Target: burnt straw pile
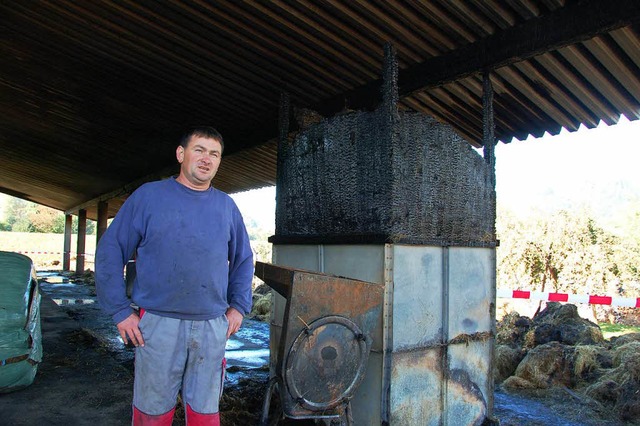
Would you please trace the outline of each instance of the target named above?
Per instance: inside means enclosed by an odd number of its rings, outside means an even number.
[[[574,397],[589,405],[591,409],[607,417],[634,424],[640,423],[640,333],[633,333],[605,340],[598,325],[580,317],[575,305],[570,304],[548,303],[546,308],[531,319],[513,312],[505,316],[497,325],[494,378],[497,385],[507,392],[542,392],[562,389]]]

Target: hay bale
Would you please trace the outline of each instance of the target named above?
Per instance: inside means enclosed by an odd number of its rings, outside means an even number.
[[[512,376],[503,381],[501,386],[506,389],[513,390],[530,389],[534,389],[538,387],[527,380],[517,376]]]
[[[619,347],[628,343],[636,341],[636,342],[640,342],[640,333],[630,333],[610,338],[610,344],[612,349]]]
[[[263,283],[260,283],[253,291],[254,295],[257,294],[261,296],[265,295],[271,292],[271,288],[267,285]]]
[[[72,276],[73,281],[76,282],[90,286],[95,286],[95,274],[92,270],[88,269],[81,273],[74,273]]]
[[[576,346],[574,356],[574,374],[577,376],[582,376],[583,373],[592,371],[598,367],[596,347],[592,346],[588,346],[580,345],[581,346]]]
[[[621,393],[620,385],[614,381],[607,378],[604,378],[603,380],[593,383],[585,389],[584,394],[600,402],[610,406],[614,406],[620,397]]]
[[[634,393],[640,395],[640,345],[633,342],[620,348],[621,349],[625,348],[625,350],[621,352],[619,360],[620,360],[620,364],[617,368],[619,371],[619,375],[617,376],[618,382],[624,385],[628,383],[634,386]],[[614,356],[614,365],[616,358],[617,352]],[[629,346],[628,349],[624,347]]]
[[[524,357],[524,354],[522,350],[505,345],[496,345],[495,352],[495,360],[494,379],[495,383],[500,383],[514,374],[519,364]]]
[[[516,370],[515,375],[532,383],[535,388],[544,389],[557,385],[572,387],[574,383],[572,362],[574,351],[573,347],[561,344],[557,342],[551,342],[531,349],[519,364]]]
[[[521,316],[516,312],[511,312],[504,316],[502,320],[497,323],[496,343],[498,344],[511,346],[513,348],[518,348],[522,346],[524,337],[533,322],[530,318]]]
[[[249,317],[262,321],[268,321],[270,316],[271,309],[272,303],[272,293],[270,292],[258,298],[254,303]]]
[[[637,352],[637,345],[635,355],[628,352],[628,356],[623,359],[619,367],[615,369],[614,378],[620,385],[621,394],[616,407],[619,411],[623,420],[633,420],[640,421],[640,352]]]
[[[523,339],[523,347],[527,350],[533,348],[537,346],[535,328],[527,331]]]
[[[627,421],[631,421],[640,419],[640,349],[638,342],[632,342],[618,348],[613,355],[615,368],[605,370],[598,381],[586,388],[585,394],[609,406],[612,406],[613,411],[619,414],[620,419]]]
[[[573,369],[576,379],[591,379],[595,373],[601,369],[606,368],[610,368],[612,365],[612,356],[606,348],[594,345],[579,345],[575,347],[573,364],[574,368]]]
[[[621,412],[621,419],[626,422],[633,422],[628,424],[633,424],[637,425],[640,424],[640,402],[638,397],[636,395],[636,399],[625,402],[620,408]]]
[[[618,367],[627,362],[631,358],[636,358],[640,357],[640,341],[632,341],[616,348],[613,352],[613,358],[612,362],[614,367]]]
[[[577,310],[576,306],[572,304],[563,305],[556,302],[550,302],[544,310],[534,317],[532,327],[526,334],[524,340],[524,346],[529,348],[555,341],[567,345],[586,345],[603,344],[605,340],[598,325],[580,317]]]

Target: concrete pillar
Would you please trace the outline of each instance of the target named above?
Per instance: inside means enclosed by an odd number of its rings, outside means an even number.
[[[495,304],[495,195],[491,163],[486,161],[450,127],[422,114],[399,111],[397,107],[397,64],[387,51],[383,105],[373,112],[348,112],[322,121],[298,132],[293,138],[283,137],[279,144],[276,217],[276,232],[272,239],[275,264],[384,284],[385,292],[382,319],[373,336],[373,343],[364,380],[351,401],[354,424],[428,425],[479,424],[493,415],[492,345]],[[282,325],[283,299],[276,295],[272,317],[271,350],[276,351]],[[300,318],[307,324],[315,318]]]
[[[65,217],[64,239],[63,252],[63,271],[70,271],[70,257],[71,245],[72,225],[72,221],[73,217],[68,213]]]
[[[76,269],[76,273],[80,274],[84,273],[85,257],[86,233],[86,221],[87,219],[86,210],[82,209],[78,211],[78,231],[77,238]]]

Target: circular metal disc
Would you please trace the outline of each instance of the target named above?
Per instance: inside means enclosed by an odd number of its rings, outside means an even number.
[[[294,399],[306,408],[314,411],[332,408],[349,398],[363,377],[369,348],[365,339],[357,325],[346,318],[338,316],[327,316],[313,322],[297,336],[287,357],[285,377],[289,392]]]

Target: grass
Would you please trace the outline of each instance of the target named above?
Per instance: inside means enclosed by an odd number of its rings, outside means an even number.
[[[64,234],[58,234],[32,233],[14,232],[0,232],[0,250],[18,252],[30,257],[34,264],[37,270],[54,270],[62,268],[64,245]],[[96,235],[87,235],[85,242],[85,269],[94,269],[95,239],[96,241]],[[77,246],[77,235],[72,233],[71,240],[71,269],[75,271]]]
[[[605,339],[631,333],[640,333],[640,327],[634,326],[629,326],[620,324],[600,323],[599,326],[602,332]]]

